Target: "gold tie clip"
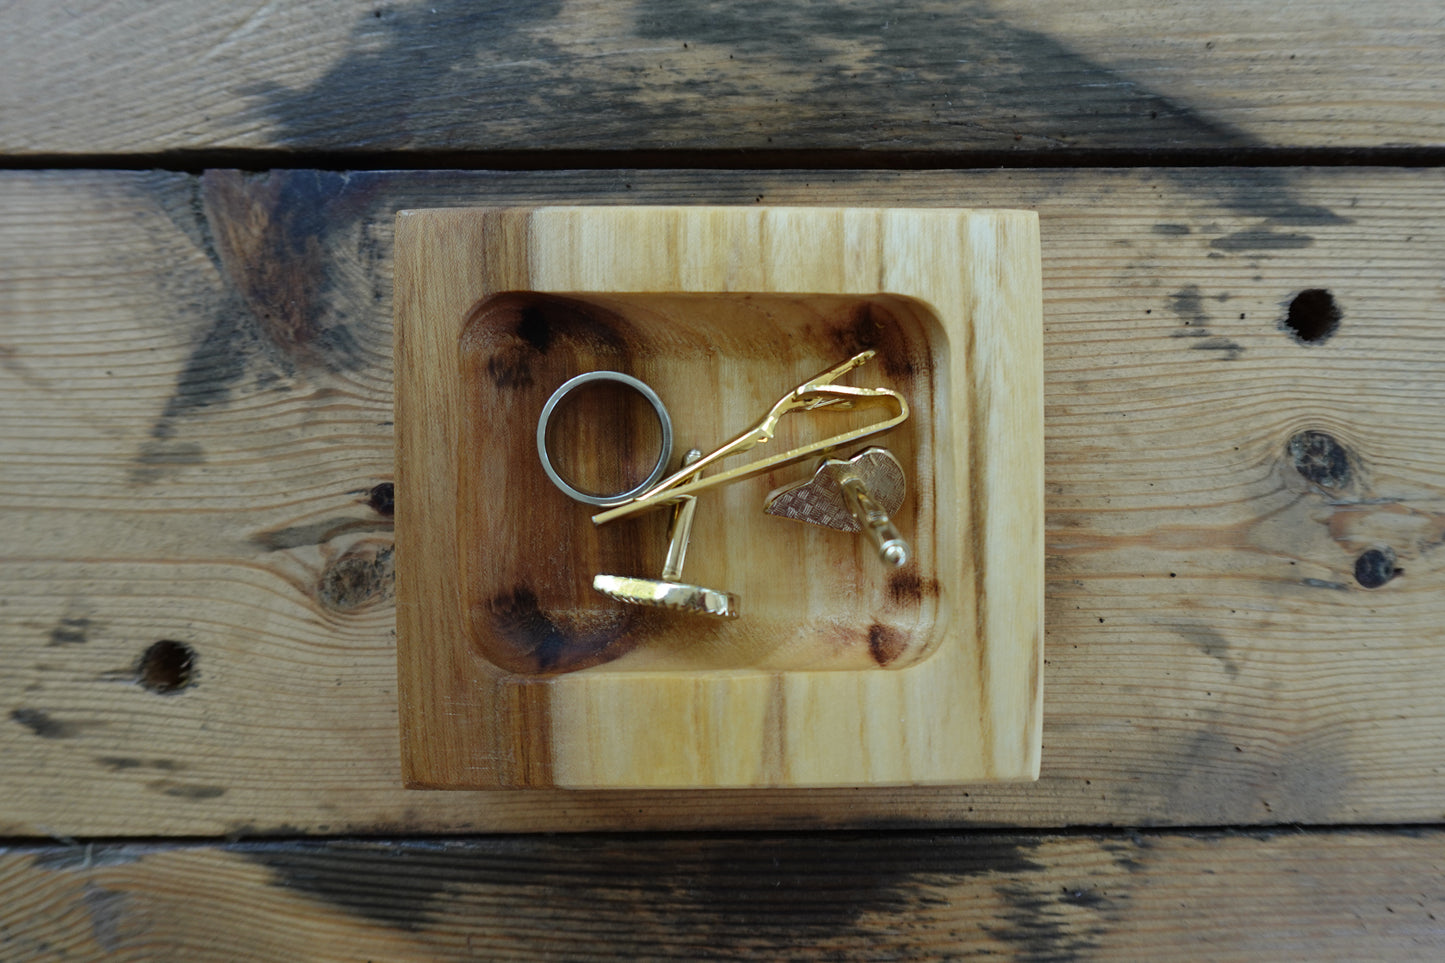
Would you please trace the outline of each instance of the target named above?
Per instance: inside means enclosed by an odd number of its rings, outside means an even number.
[[[592,516],[592,521],[597,525],[675,503],[712,488],[732,483],[845,446],[892,429],[907,419],[910,413],[907,401],[899,392],[883,387],[866,388],[832,384],[835,380],[872,359],[877,352],[866,350],[797,386],[777,401],[759,421],[712,452],[687,465],[629,501]],[[897,407],[897,413],[881,421],[723,471],[708,477],[700,477],[701,472],[718,461],[765,443],[774,437],[778,422],[788,413],[830,408],[843,410],[890,403]]]

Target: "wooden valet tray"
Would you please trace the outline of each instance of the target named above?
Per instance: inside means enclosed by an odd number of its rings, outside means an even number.
[[[409,211],[398,214],[396,242],[397,631],[404,779],[414,788],[783,787],[977,782],[1037,778],[1040,754],[1042,609],[1042,372],[1040,256],[1033,212],[892,209],[557,207]],[[913,416],[897,429],[854,446],[886,445],[902,462],[910,490],[895,519],[915,551],[905,568],[885,568],[862,538],[763,514],[767,492],[811,475],[816,459],[700,495],[684,581],[735,592],[744,614],[732,622],[616,603],[591,589],[596,572],[657,577],[666,548],[666,510],[593,526],[595,508],[570,500],[546,478],[536,451],[537,418],[551,393],[569,377],[596,369],[624,371],[654,387],[672,415],[677,448],[711,449],[752,423],[791,387],[868,347],[879,355],[842,382],[891,387],[909,399]],[[645,475],[657,451],[621,398],[601,396],[554,434],[554,460],[623,477]],[[791,414],[767,450],[776,452],[878,418],[877,412]]]

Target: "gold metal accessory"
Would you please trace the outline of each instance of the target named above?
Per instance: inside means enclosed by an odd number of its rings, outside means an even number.
[[[897,458],[885,448],[871,447],[848,460],[825,459],[810,479],[775,490],[766,497],[764,511],[769,514],[848,532],[863,532],[886,565],[901,566],[907,563],[912,550],[889,517],[901,508],[906,492],[905,473]]]
[[[616,600],[630,604],[664,607],[692,613],[730,619],[739,617],[739,603],[737,597],[728,592],[680,582],[696,504],[696,496],[685,496],[676,502],[669,528],[669,544],[661,579],[653,579],[605,574],[595,575],[593,585],[594,589]],[[703,457],[699,449],[691,449],[684,458],[683,466],[696,465]]]
[[[866,350],[804,382],[779,399],[759,421],[715,450],[625,502],[593,516],[592,521],[598,525],[670,504],[712,488],[740,481],[807,458],[846,446],[894,428],[909,417],[909,405],[900,392],[881,387],[866,388],[832,384],[835,380],[872,359],[877,352]],[[884,420],[726,470],[705,478],[699,477],[702,470],[725,458],[748,450],[773,439],[779,420],[788,413],[828,408],[842,410],[876,405],[892,405],[897,411]]]

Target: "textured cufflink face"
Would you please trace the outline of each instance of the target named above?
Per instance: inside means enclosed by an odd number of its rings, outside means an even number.
[[[889,450],[872,446],[849,460],[826,459],[809,480],[775,490],[765,500],[764,511],[769,514],[847,532],[860,532],[861,527],[849,508],[842,489],[844,478],[855,477],[861,481],[875,502],[889,515],[898,513],[906,493],[906,480],[902,466]]]

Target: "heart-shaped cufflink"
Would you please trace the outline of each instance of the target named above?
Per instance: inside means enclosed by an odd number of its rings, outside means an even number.
[[[900,509],[906,493],[906,479],[902,466],[894,455],[885,448],[871,447],[848,460],[828,459],[823,461],[810,479],[775,490],[765,498],[764,511],[769,514],[847,532],[863,532],[875,547],[881,560],[893,566],[903,566],[909,559],[912,550],[889,518]]]

